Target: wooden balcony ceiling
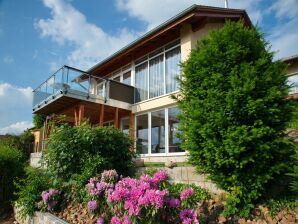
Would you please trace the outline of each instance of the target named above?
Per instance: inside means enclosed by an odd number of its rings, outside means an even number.
[[[85,109],[85,113],[86,117],[97,117],[93,120],[95,120],[98,118],[100,110],[100,106],[105,104],[102,100],[102,104],[79,99],[70,97],[63,95],[61,97],[57,98],[53,101],[41,107],[34,112],[34,113],[39,114],[51,115],[52,114],[62,114],[69,115],[73,116],[73,108],[77,106],[78,105],[84,105]],[[113,112],[115,109],[115,107],[107,105],[106,104],[104,108],[106,118],[109,119],[109,115],[110,113],[112,118],[113,116]],[[130,110],[120,109],[119,110],[119,114],[122,116],[124,113],[125,115],[130,113]]]

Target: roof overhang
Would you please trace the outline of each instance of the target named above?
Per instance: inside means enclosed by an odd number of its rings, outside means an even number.
[[[191,24],[193,31],[196,31],[211,19],[224,21],[228,19],[236,21],[242,18],[246,26],[251,26],[252,24],[245,10],[213,7],[197,5],[193,5],[145,34],[139,38],[89,69],[87,72],[97,76],[105,76],[115,69],[123,66],[151,51],[167,43],[180,37],[180,29],[183,24],[187,23]]]

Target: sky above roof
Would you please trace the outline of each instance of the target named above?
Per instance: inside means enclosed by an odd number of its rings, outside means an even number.
[[[86,70],[140,36],[193,4],[197,4],[224,7],[224,0],[152,0],[148,1],[140,0],[31,0],[24,1],[10,0],[0,0],[0,125],[0,134],[11,133],[19,133],[32,125],[32,90],[48,77],[54,71],[65,64]],[[287,57],[298,53],[298,34],[297,30],[298,18],[298,0],[229,0],[229,8],[245,9],[254,24],[258,25],[265,34],[266,40],[270,42],[276,54],[275,58]]]

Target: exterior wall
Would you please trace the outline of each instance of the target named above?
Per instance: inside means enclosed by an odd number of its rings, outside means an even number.
[[[201,28],[195,32],[192,31],[192,28],[190,24],[186,24],[182,27],[180,31],[181,49],[181,60],[182,62],[186,61],[191,51],[192,48],[193,50],[196,46],[198,41],[207,36],[211,29],[218,29],[222,27],[223,27],[224,23],[207,23]]]
[[[42,129],[36,129],[33,131],[34,139],[34,152],[40,152],[42,148]]]
[[[172,94],[168,94],[168,95],[155,98],[144,101],[141,102],[133,105],[132,108],[132,112],[135,113],[139,113],[151,110],[165,107],[173,105],[176,103],[171,97]]]
[[[187,160],[187,156],[186,154],[182,155],[171,155],[167,156],[153,155],[152,154],[149,156],[145,156],[140,158],[145,162],[159,162],[163,163],[172,162],[185,162]]]
[[[171,181],[177,183],[195,184],[203,188],[208,189],[211,193],[216,194],[220,194],[224,193],[224,191],[219,189],[216,185],[207,179],[208,175],[206,174],[199,174],[196,172],[194,167],[176,167],[172,168],[158,168],[161,169],[166,170],[169,176],[170,180]],[[142,173],[149,168],[143,167],[137,168],[137,172]]]
[[[41,167],[41,158],[42,154],[41,152],[37,152],[35,153],[31,153],[30,156],[30,166],[34,167],[36,168]]]

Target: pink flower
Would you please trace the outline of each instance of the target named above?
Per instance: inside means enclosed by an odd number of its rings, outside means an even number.
[[[89,201],[87,205],[89,210],[94,211],[97,209],[97,203],[94,199],[93,201]]]
[[[111,183],[115,183],[117,180],[119,176],[118,175],[116,171],[117,170],[104,170],[101,175],[101,180],[102,182]]]
[[[188,188],[184,190],[180,193],[180,199],[182,200],[186,199],[195,194],[194,190],[192,189],[194,188],[189,187],[191,188]]]
[[[101,217],[97,219],[96,224],[104,224],[104,219]]]
[[[168,202],[169,206],[173,208],[177,208],[180,207],[181,204],[179,199],[175,198],[171,198]]]
[[[128,216],[124,216],[123,219],[123,220],[122,224],[132,224],[132,222],[129,218]]]
[[[198,223],[197,216],[196,212],[192,209],[185,209],[181,211],[180,210],[179,216],[183,224],[187,224]]]
[[[161,182],[162,182],[168,179],[168,173],[167,175],[166,171],[162,170],[160,170],[156,172],[153,177],[154,182],[158,183]]]
[[[121,221],[118,217],[114,216],[113,218],[112,216],[111,223],[112,224],[121,224]]]

